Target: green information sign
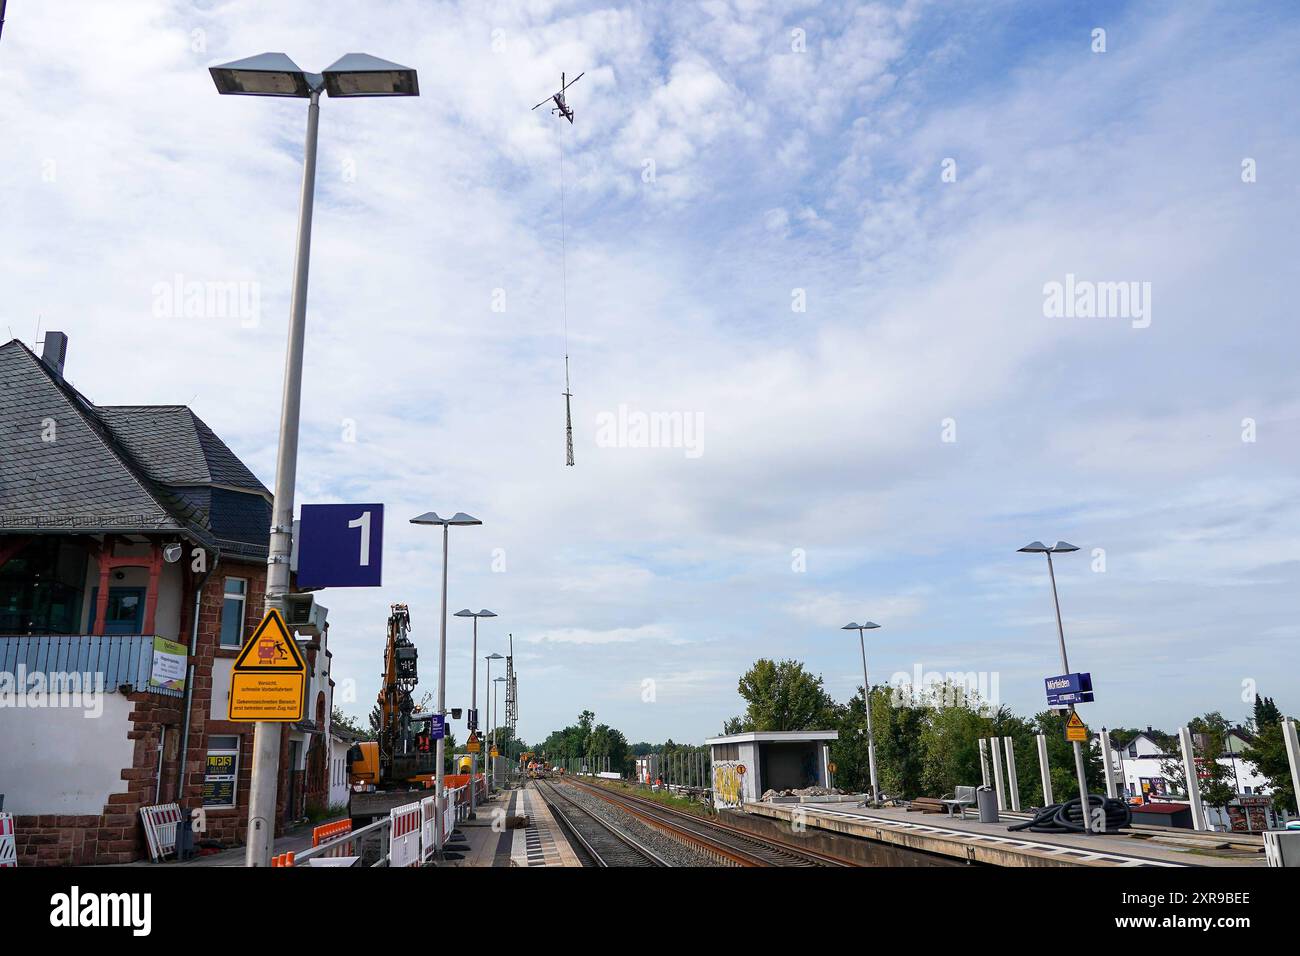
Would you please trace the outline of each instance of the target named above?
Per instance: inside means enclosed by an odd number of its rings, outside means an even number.
[[[187,661],[187,647],[183,644],[171,641],[155,636],[153,642],[153,656],[149,683],[151,687],[159,687],[184,692]]]

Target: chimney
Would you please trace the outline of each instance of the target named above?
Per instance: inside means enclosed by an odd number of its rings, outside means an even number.
[[[54,375],[57,379],[62,380],[67,349],[68,337],[65,333],[58,331],[47,331],[45,334],[42,355],[42,361]]]

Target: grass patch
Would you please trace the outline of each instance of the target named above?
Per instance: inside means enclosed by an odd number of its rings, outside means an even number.
[[[665,806],[703,817],[715,817],[717,812],[703,803],[663,791],[656,791],[645,787],[614,780],[582,778],[584,783],[594,783],[607,789],[622,791]]]

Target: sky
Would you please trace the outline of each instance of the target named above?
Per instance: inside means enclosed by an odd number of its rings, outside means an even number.
[[[435,688],[441,567],[439,532],[406,522],[426,510],[472,513],[484,524],[451,533],[449,606],[497,611],[479,630],[479,656],[515,645],[522,737],[535,742],[587,709],[634,740],[702,741],[743,708],[736,680],[759,657],[800,659],[843,702],[863,683],[857,636],[840,625],[867,619],[872,682],[915,671],[983,674],[1001,702],[1024,714],[1043,709],[1043,678],[1061,672],[1047,562],[1016,550],[1033,539],[1079,545],[1055,564],[1071,668],[1093,674],[1090,725],[1173,727],[1211,709],[1242,720],[1256,691],[1300,711],[1300,669],[1294,665],[1300,573],[1294,264],[1300,154],[1300,18],[1287,3],[775,2],[626,3],[373,1],[363,8],[298,1],[11,2],[0,46],[0,333],[34,344],[40,329],[69,333],[67,378],[98,404],[189,404],[270,487],[272,483],[306,118],[304,101],[218,95],[206,68],[271,49],[316,72],[347,52],[367,52],[419,70],[419,98],[322,100],[297,502],[384,502],[384,586],[323,591],[341,708],[364,716],[377,693],[389,604],[409,604],[425,690]],[[470,622],[449,619],[448,706],[469,706]],[[557,88],[560,72],[584,75],[568,94],[575,124],[531,106]],[[230,308],[173,301],[176,287],[241,290]],[[564,356],[569,353],[576,466],[564,466]]]

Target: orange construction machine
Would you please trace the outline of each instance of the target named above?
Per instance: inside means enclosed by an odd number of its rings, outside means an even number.
[[[389,618],[383,681],[378,698],[379,727],[378,740],[357,742],[349,751],[349,773],[352,784],[377,789],[406,789],[411,786],[431,786],[436,772],[436,747],[432,735],[433,714],[414,712],[412,692],[417,682],[417,649],[407,636],[410,628],[409,612],[405,604],[393,604]]]

